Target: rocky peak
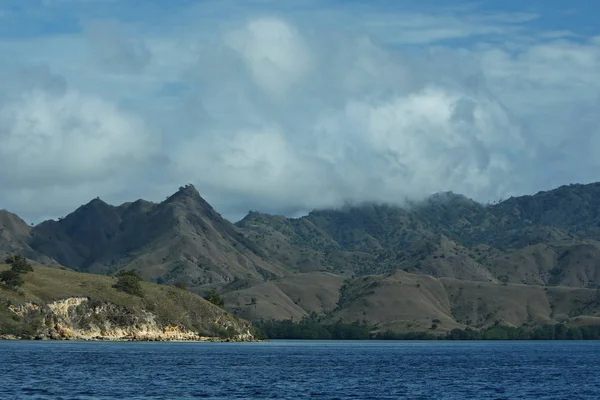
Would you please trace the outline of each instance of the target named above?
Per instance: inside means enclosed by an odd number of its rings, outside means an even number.
[[[181,215],[203,215],[212,220],[222,220],[221,215],[213,209],[213,208],[209,203],[204,200],[196,189],[192,184],[188,184],[180,187],[178,191],[165,200],[161,205],[174,209],[176,214]]]

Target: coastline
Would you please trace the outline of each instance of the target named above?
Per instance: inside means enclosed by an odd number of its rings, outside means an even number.
[[[0,334],[0,341],[45,341],[68,342],[76,341],[95,342],[163,342],[186,343],[200,343],[217,342],[221,343],[264,342],[269,340],[250,338],[232,338],[210,337],[199,336],[195,338],[185,339],[155,338],[157,337],[117,337],[119,338],[102,336],[88,337],[53,337],[41,336],[39,335],[35,337],[20,337],[10,334]]]

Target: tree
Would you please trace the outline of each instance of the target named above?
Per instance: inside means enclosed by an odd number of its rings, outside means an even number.
[[[141,278],[135,271],[130,270],[128,271],[124,270],[116,274],[117,282],[112,287],[123,292],[141,297],[143,297],[142,289],[140,284]]]
[[[184,282],[179,282],[175,284],[175,288],[176,287],[183,290],[189,290],[189,289],[188,285]]]
[[[0,272],[0,281],[4,283],[7,286],[12,289],[16,289],[18,287],[22,286],[24,283],[23,276],[22,278],[21,274],[11,269],[12,270],[8,270]]]
[[[255,305],[257,304],[257,300],[256,297],[251,297],[250,301],[250,305]]]
[[[206,300],[219,307],[223,307],[224,305],[224,301],[219,293],[214,290],[212,290],[203,298]]]
[[[28,272],[34,272],[32,267],[27,260],[27,259],[22,256],[18,255],[14,255],[9,257],[4,261],[11,266],[11,270],[15,272],[24,274]]]
[[[142,279],[135,270],[122,270],[115,274],[116,277],[130,276],[135,278],[141,281]]]

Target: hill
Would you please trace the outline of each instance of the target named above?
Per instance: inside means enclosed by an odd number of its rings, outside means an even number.
[[[62,219],[30,227],[16,216],[7,212],[0,213],[0,251],[17,252],[44,264],[61,264],[78,271],[112,275],[124,269],[134,269],[147,281],[172,284],[185,282],[193,292],[203,294],[214,288],[224,295],[227,309],[246,318],[299,319],[313,314],[350,321],[366,319],[400,329],[409,328],[404,312],[411,314],[411,321],[429,315],[448,323],[440,326],[463,326],[467,320],[474,321],[475,316],[444,312],[451,305],[421,308],[435,294],[421,290],[413,291],[415,304],[403,297],[405,286],[398,286],[392,278],[407,274],[405,279],[428,279],[436,285],[435,298],[447,299],[457,286],[465,304],[497,304],[502,323],[511,324],[559,320],[549,311],[525,311],[512,298],[537,299],[535,304],[559,304],[573,319],[579,308],[552,300],[555,292],[586,298],[600,286],[600,203],[596,201],[600,192],[600,183],[586,185],[571,185],[529,196],[516,197],[494,204],[481,204],[456,193],[441,193],[401,207],[389,204],[349,205],[338,209],[316,210],[301,218],[287,218],[253,211],[235,225],[226,220],[205,201],[193,186],[187,184],[160,204],[139,200],[114,207],[97,198]],[[360,301],[348,303],[346,288],[360,287],[362,277],[397,289],[386,292],[385,298],[363,293]],[[481,285],[497,297],[487,299],[485,293],[474,297]],[[477,314],[477,323],[483,326],[493,320]],[[410,326],[426,329],[425,320]]]
[[[587,324],[600,324],[600,290],[562,287],[548,287],[518,284],[499,284],[443,278],[438,279],[424,275],[418,275],[399,271],[394,274],[358,277],[347,281],[342,288],[338,305],[329,315],[329,320],[362,321],[379,326],[381,330],[390,329],[397,332],[425,331],[446,332],[456,328],[484,328],[497,324],[518,327],[523,325],[536,326],[561,323],[570,325]]]
[[[213,305],[196,294],[170,286],[141,282],[142,297],[120,291],[113,287],[116,278],[98,275],[74,272],[66,269],[35,267],[33,272],[24,275],[25,281],[23,287],[13,291],[0,283],[0,334],[13,335],[19,337],[65,339],[155,340],[206,340],[219,337],[246,340],[252,339],[249,324]],[[0,271],[8,269],[7,265],[1,265]]]

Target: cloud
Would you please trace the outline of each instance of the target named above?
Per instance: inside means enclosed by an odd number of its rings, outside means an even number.
[[[150,62],[152,57],[143,40],[137,39],[125,34],[122,27],[118,22],[109,20],[110,21],[91,21],[86,28],[86,34],[91,43],[90,47],[99,64],[109,72],[120,73],[140,73]]]
[[[244,28],[228,33],[225,39],[226,44],[241,56],[254,81],[262,90],[274,95],[284,95],[289,87],[309,72],[311,65],[311,55],[303,39],[293,26],[278,18],[262,18],[249,21]]]
[[[87,95],[65,88],[61,79],[44,79],[46,90],[34,89],[27,91],[14,100],[2,102],[0,110],[0,183],[4,189],[3,200],[29,212],[28,216],[48,214],[47,208],[57,211],[56,204],[65,199],[67,194],[83,187],[90,188],[83,193],[88,196],[95,187],[109,187],[113,190],[127,183],[125,178],[136,179],[130,172],[137,171],[150,161],[156,162],[161,139],[152,133],[140,118],[118,109],[112,104],[92,95]],[[41,194],[60,192],[59,200],[51,197],[45,198]],[[48,71],[42,69],[42,77]],[[81,199],[81,193],[73,198]]]
[[[183,1],[169,14],[167,26],[152,18],[161,13],[153,5],[121,18],[101,8],[95,10],[103,19],[83,18],[83,32],[28,40],[0,39],[0,50],[13,55],[11,62],[0,61],[0,86],[7,88],[0,96],[0,180],[6,189],[0,195],[0,205],[31,216],[61,215],[96,195],[117,202],[143,197],[158,201],[181,184],[191,182],[222,213],[235,220],[250,209],[294,215],[316,208],[333,207],[349,202],[380,201],[400,203],[450,189],[484,201],[545,189],[560,184],[598,179],[600,41],[574,29],[532,27],[539,14],[480,11],[475,6],[462,9],[388,9],[351,3],[317,2],[261,3],[209,2],[192,6]],[[64,1],[53,3],[55,8],[66,7]]]

